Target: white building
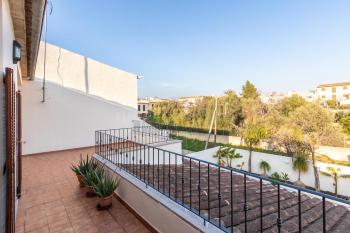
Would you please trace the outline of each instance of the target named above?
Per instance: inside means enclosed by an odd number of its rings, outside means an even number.
[[[194,105],[195,103],[204,99],[206,97],[204,96],[189,96],[185,97],[180,97],[177,101],[183,105],[185,109],[190,107]]]
[[[162,102],[167,101],[166,99],[162,99],[155,97],[147,97],[149,98],[138,99],[138,117],[142,118],[142,119],[146,117],[150,110],[151,112],[152,110],[155,105],[156,104]]]
[[[317,95],[319,99],[322,103],[324,103],[329,100],[334,100],[337,104],[342,105],[349,105],[350,103],[350,82],[340,82],[342,83],[322,84],[317,87]]]

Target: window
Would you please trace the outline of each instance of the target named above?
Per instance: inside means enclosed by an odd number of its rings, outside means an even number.
[[[143,105],[143,111],[146,111],[145,107],[147,106]]]
[[[343,96],[345,99],[349,99],[349,95],[348,94],[344,94]]]
[[[323,94],[322,98],[324,99],[325,97]]]
[[[347,90],[347,86],[343,86],[343,90]]]
[[[336,91],[336,87],[332,87],[332,92],[335,93]]]
[[[324,91],[327,89],[323,88],[320,90]]]
[[[138,111],[142,110],[141,109],[139,104],[138,107]]]

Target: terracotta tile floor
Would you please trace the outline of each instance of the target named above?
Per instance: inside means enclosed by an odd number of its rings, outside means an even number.
[[[81,155],[92,154],[93,149],[80,149],[69,151],[28,156],[24,156],[23,161],[23,181],[22,196],[19,203],[16,227],[16,233],[73,233],[133,233],[145,233],[149,231],[127,208],[116,199],[113,200],[113,207],[106,211],[96,211],[97,198],[87,198],[84,193],[84,189],[79,187],[78,182],[74,174],[70,169],[70,165],[77,162]]]

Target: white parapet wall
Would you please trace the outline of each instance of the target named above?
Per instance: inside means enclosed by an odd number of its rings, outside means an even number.
[[[107,100],[113,101],[137,109],[137,75],[133,74],[99,62],[95,60],[48,43],[46,45],[46,79],[53,82],[69,88],[75,89],[88,94],[98,96]],[[36,77],[42,79],[44,76],[44,59],[45,43],[41,42],[37,60],[36,71]]]
[[[280,155],[271,154],[259,152],[252,152],[252,173],[262,174],[262,171],[259,167],[261,160],[267,161],[271,165],[271,170],[267,173],[270,175],[275,172],[281,173],[282,172],[287,173],[292,183],[298,179],[298,172],[292,169],[292,158]],[[187,156],[211,162],[217,163],[217,158],[213,158],[217,151],[218,151],[219,147],[217,147],[206,150],[189,154]],[[308,172],[304,173],[301,173],[301,179],[303,183],[310,187],[314,187],[314,179],[313,168],[311,162],[312,161],[308,161]],[[238,167],[236,166],[244,162],[244,170],[248,170],[248,165],[249,151],[240,149],[236,149],[236,152],[240,154],[243,158],[233,159],[232,166],[236,168]],[[334,192],[333,179],[334,178],[320,174],[320,180],[321,190]],[[350,187],[349,189],[350,179],[348,178],[339,178],[338,189],[338,193],[346,196],[350,196]],[[331,167],[340,168],[342,174],[350,174],[350,167],[346,166],[342,166],[317,162],[317,166],[319,169],[319,171],[327,171],[327,167]]]
[[[21,87],[23,98],[23,138],[24,142],[23,147],[23,154],[29,154],[60,150],[91,146],[95,145],[95,130],[132,127],[132,121],[137,119],[137,112],[136,108],[89,95],[83,92],[67,88],[51,82],[46,82],[46,99],[44,103],[42,101],[42,80],[36,79],[36,81],[24,81]]]

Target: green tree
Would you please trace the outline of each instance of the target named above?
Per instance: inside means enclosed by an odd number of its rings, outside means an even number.
[[[252,169],[252,151],[254,146],[258,145],[261,141],[262,140],[266,138],[268,134],[267,130],[264,125],[260,122],[259,121],[257,122],[247,122],[244,126],[241,132],[241,135],[244,140],[245,144],[248,146],[249,150],[248,170],[250,173]]]
[[[308,103],[307,102],[303,97],[294,94],[292,96],[281,99],[277,105],[277,108],[280,113],[285,116],[287,116],[298,108]]]
[[[341,169],[339,168],[335,169],[334,167],[327,167],[327,172],[324,171],[320,172],[324,175],[332,177],[334,182],[333,183],[334,188],[334,192],[337,197],[338,194],[338,184],[339,178],[350,178],[350,175],[341,175]]]
[[[298,171],[298,181],[294,183],[300,186],[305,186],[301,180],[301,172],[307,172],[308,170],[307,156],[303,154],[299,153],[298,153],[294,155],[293,160],[293,169]]]
[[[273,134],[272,134],[270,138],[274,148],[278,150],[279,151],[283,151],[290,156],[291,156],[296,153],[299,152],[303,153],[305,151],[303,139],[304,139],[303,133],[300,129],[299,127],[294,126],[288,122],[283,125]]]
[[[323,108],[319,104],[315,103],[309,103],[303,106],[302,106],[295,110],[291,116],[291,122],[295,127],[299,127],[303,134],[304,138],[303,144],[305,149],[311,156],[314,173],[315,181],[315,188],[318,192],[320,189],[320,185],[319,176],[316,164],[316,158],[315,153],[317,148],[322,144],[329,142],[334,141],[334,138],[339,138],[339,133],[333,125],[333,120],[330,114]]]
[[[339,122],[340,122],[340,126],[341,125],[344,132],[344,133],[349,134],[350,134],[350,116],[346,116],[342,118],[341,118]]]
[[[256,87],[249,81],[247,80],[245,84],[244,84],[242,88],[242,92],[241,94],[243,98],[248,99],[255,99],[259,97],[259,94]]]
[[[263,175],[266,176],[267,176],[267,172],[270,171],[271,167],[269,163],[267,161],[263,160],[262,159],[259,165],[259,167],[262,171],[263,169]]]
[[[327,100],[326,103],[329,108],[333,108],[333,109],[337,107],[337,102],[333,100]]]
[[[242,156],[238,153],[237,153],[235,148],[227,147],[225,147],[221,146],[217,152],[213,157],[218,159],[218,164],[220,164],[225,161],[225,162],[228,167],[232,167],[232,162],[233,160],[238,158],[242,158]]]
[[[239,153],[238,154],[234,148],[228,148],[227,152],[224,157],[226,159],[226,163],[228,167],[232,168],[232,161],[235,159],[242,158],[242,157]]]

